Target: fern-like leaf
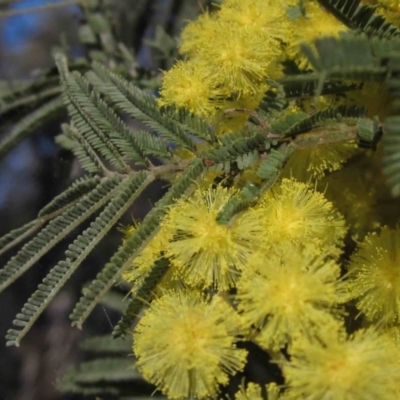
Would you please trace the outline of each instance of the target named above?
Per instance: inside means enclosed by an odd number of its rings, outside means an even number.
[[[64,106],[60,97],[59,97],[44,104],[28,115],[18,121],[2,140],[0,143],[0,159],[4,157],[13,147],[45,123],[61,115],[64,110]]]
[[[69,150],[74,154],[82,168],[91,174],[108,175],[110,172],[99,158],[96,152],[76,128],[67,124],[62,124],[61,126],[63,133],[55,137],[56,143]]]
[[[339,122],[343,122],[346,120],[364,118],[366,114],[366,109],[362,107],[341,105],[337,107],[331,107],[314,113],[310,115],[303,113],[301,113],[290,115],[281,121],[278,121],[271,126],[270,131],[286,137],[292,136],[312,130],[312,129],[322,125],[327,122],[335,121]]]
[[[126,354],[130,352],[132,348],[132,337],[120,338],[113,338],[109,335],[103,335],[99,336],[93,336],[86,339],[79,345],[80,349],[93,353],[119,353]]]
[[[92,91],[87,81],[78,73],[69,73],[63,66],[62,61],[58,56],[58,62],[63,84],[63,95],[64,101],[68,108],[69,113],[76,128],[84,139],[89,144],[116,168],[122,171],[129,172],[130,168],[125,162],[121,153],[110,138],[109,133],[114,130],[113,126],[101,112],[100,100],[96,92]]]
[[[228,224],[235,215],[244,210],[256,202],[260,194],[260,190],[257,186],[253,184],[249,184],[242,189],[239,195],[231,197],[226,204],[218,214],[216,219],[218,223],[223,224]]]
[[[35,292],[24,306],[13,322],[14,326],[22,328],[19,330],[13,329],[9,330],[6,337],[8,346],[13,345],[19,346],[20,341],[29,330],[33,324],[54,297],[87,256],[117,222],[128,208],[132,205],[133,201],[138,197],[153,179],[148,177],[145,172],[138,172],[135,176],[122,181],[115,190],[114,195],[105,208],[95,220],[91,223],[89,228],[82,233],[69,247],[65,254],[68,257],[53,267]]]
[[[100,182],[101,178],[97,176],[93,177],[89,176],[85,176],[80,178],[79,178],[74,182],[62,193],[54,198],[51,202],[41,209],[38,215],[40,217],[48,216],[65,208],[70,206],[85,194],[95,188]]]
[[[176,144],[192,151],[196,151],[196,145],[182,126],[167,113],[162,113],[156,102],[155,97],[146,93],[123,78],[109,71],[97,64],[94,64],[95,73],[88,74],[89,80],[102,91],[103,95],[115,106],[121,111],[144,123],[162,136]]]
[[[252,152],[255,150],[264,150],[270,147],[271,140],[268,139],[266,133],[258,132],[253,135],[233,141],[230,143],[215,149],[209,150],[203,153],[203,157],[207,160],[209,160],[216,164],[223,163],[229,161],[235,161],[239,157],[243,156]]]
[[[120,184],[121,178],[117,176],[110,178],[106,178],[94,188],[91,192],[84,196],[75,204],[68,208],[61,214],[57,217],[51,220],[32,240],[25,244],[19,252],[13,257],[8,262],[0,271],[0,291],[16,280],[21,275],[32,266],[45,254],[72,231],[110,200],[114,194],[116,188]]]
[[[136,292],[132,294],[128,306],[123,315],[113,330],[112,334],[115,339],[125,335],[128,330],[132,327],[133,322],[138,316],[140,311],[143,307],[145,301],[148,301],[154,292],[154,290],[163,277],[169,266],[168,260],[164,259],[160,259],[155,264],[150,271],[147,276],[143,279],[143,283]]]
[[[400,36],[400,31],[398,28],[386,21],[382,15],[375,15],[376,7],[365,4],[360,4],[360,0],[318,0],[320,4],[324,7],[349,27],[353,29],[357,29],[369,35],[380,36],[378,37],[387,38]]]
[[[261,177],[264,181],[263,186],[263,192],[270,187],[272,187],[278,178],[280,173],[282,170],[285,162],[288,158],[291,153],[292,149],[288,147],[278,150],[271,149],[261,164],[256,174]]]
[[[196,180],[203,171],[204,167],[202,160],[196,159],[191,164],[180,176],[164,196],[146,216],[142,223],[113,256],[110,261],[91,283],[84,291],[83,295],[75,307],[70,317],[73,325],[81,328],[83,323],[95,306],[107,292],[117,281],[122,273],[131,263],[141,249],[156,233],[162,218],[165,214],[169,205],[176,199],[183,195],[192,185],[194,180]]]

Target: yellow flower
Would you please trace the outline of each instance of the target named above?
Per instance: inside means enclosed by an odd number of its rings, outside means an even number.
[[[329,335],[328,339],[321,343],[311,343],[307,341],[299,341],[290,351],[290,363],[283,364],[283,373],[289,388],[285,398],[289,400],[310,400],[321,399],[344,400],[362,400],[369,399],[392,400],[398,399],[399,394],[400,364],[398,360],[398,348],[388,336],[381,335],[371,330],[357,332],[347,340],[341,335]]]
[[[165,253],[179,269],[181,278],[188,284],[204,287],[212,286],[224,290],[234,286],[240,272],[245,266],[248,257],[258,249],[262,242],[262,228],[258,222],[258,218],[251,209],[239,216],[229,226],[217,223],[216,218],[231,197],[239,193],[234,189],[228,189],[218,186],[217,188],[199,189],[189,199],[181,199],[171,208],[162,224],[163,229],[173,238],[165,247]]]
[[[244,27],[240,29],[236,26],[226,22],[221,24],[219,34],[217,40],[212,43],[207,43],[199,51],[199,56],[208,61],[207,65],[209,69],[209,73],[213,75],[218,82],[232,92],[237,93],[237,96],[257,93],[261,84],[263,84],[267,76],[267,69],[271,63],[271,59],[278,53],[276,46],[267,46],[265,42],[265,36],[261,34],[257,28],[251,27]]]
[[[263,196],[257,206],[262,212],[262,218],[261,223],[265,231],[266,240],[271,248],[278,246],[281,242],[289,241],[297,246],[306,246],[314,250],[318,254],[324,254],[339,255],[342,244],[342,240],[346,232],[344,220],[342,216],[334,210],[332,203],[328,202],[321,193],[314,191],[306,184],[287,179],[283,179],[281,183],[277,184]]]
[[[283,176],[290,176],[303,182],[309,182],[311,178],[313,180],[322,178],[327,172],[332,172],[340,169],[349,158],[356,153],[357,149],[355,143],[344,142],[346,143],[333,143],[307,148],[303,148],[296,149],[289,159],[284,169]]]
[[[217,87],[217,82],[202,63],[193,60],[189,61],[179,61],[164,75],[162,85],[160,92],[161,98],[157,99],[160,106],[175,105],[180,108],[185,108],[194,114],[199,116],[206,117],[214,114],[217,107],[223,94]]]
[[[322,257],[318,257],[288,245],[282,254],[272,253],[267,257],[252,257],[252,266],[244,272],[237,285],[238,291],[237,298],[239,302],[238,307],[243,313],[243,318],[248,324],[256,327],[260,331],[255,340],[263,347],[278,350],[299,337],[305,337],[311,340],[319,337],[321,331],[328,329],[339,329],[341,324],[339,317],[337,306],[346,300],[344,285],[338,281],[340,274],[340,267],[332,260],[328,260]]]
[[[169,292],[162,297],[154,301],[141,319],[135,330],[133,349],[138,359],[137,365],[146,380],[156,385],[169,398],[177,399],[186,398],[202,398],[215,396],[218,391],[218,385],[228,383],[228,376],[240,371],[244,366],[246,358],[246,351],[236,348],[237,335],[241,335],[242,329],[239,317],[231,307],[219,297],[208,299],[202,298],[198,294],[189,292],[183,293]]]
[[[258,29],[261,34],[265,35],[266,41],[264,45],[268,47],[273,46],[279,48],[282,42],[287,42],[290,32],[289,28],[290,24],[286,17],[286,8],[283,2],[272,0],[225,0],[222,5],[217,17],[222,21],[225,21],[236,25],[238,30],[247,27],[254,27]]]
[[[357,308],[365,314],[367,318],[379,324],[400,323],[400,225],[394,231],[385,226],[379,233],[370,233],[359,246],[358,250],[353,256],[350,261],[348,274],[349,278],[349,289],[352,295],[357,301]]]
[[[219,35],[218,27],[219,25],[215,13],[212,14],[205,12],[195,20],[188,23],[183,30],[181,34],[181,43],[179,47],[180,53],[195,56],[204,43],[213,42]]]

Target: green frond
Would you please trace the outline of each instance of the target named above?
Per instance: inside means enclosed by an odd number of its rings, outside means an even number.
[[[384,127],[383,148],[384,152],[383,163],[383,172],[386,177],[387,183],[391,189],[392,195],[395,196],[400,196],[400,116],[391,116],[385,119]]]
[[[181,196],[192,186],[194,181],[201,175],[205,168],[202,160],[195,159],[182,173],[174,184],[170,188],[163,198],[157,202],[155,206],[146,216],[141,224],[112,257],[110,261],[84,291],[83,295],[75,307],[70,317],[73,325],[81,328],[83,323],[95,306],[107,292],[117,281],[122,273],[132,262],[138,253],[142,248],[156,233],[158,229],[162,218],[165,214],[168,206]]]
[[[48,80],[53,84],[51,86],[38,89],[32,93],[23,91],[13,91],[4,95],[0,96],[0,112],[4,120],[12,119],[13,116],[21,116],[22,113],[27,114],[32,111],[32,109],[41,105],[53,98],[58,97],[60,93],[59,81],[58,77],[53,77]]]
[[[39,225],[37,220],[33,220],[26,224],[9,232],[0,238],[0,256],[6,252],[10,249],[24,240],[24,238],[28,236],[38,229],[39,229],[40,225]]]
[[[209,160],[216,164],[235,161],[239,157],[251,153],[255,150],[264,150],[268,148],[272,142],[269,138],[268,140],[266,133],[257,132],[249,137],[233,141],[229,144],[210,150],[204,152],[202,155],[203,159]]]
[[[253,205],[257,200],[260,194],[260,190],[255,184],[250,184],[245,186],[237,196],[232,196],[226,204],[218,214],[216,219],[218,223],[223,224],[228,224],[235,215]]]
[[[132,327],[134,321],[138,316],[146,301],[148,301],[154,292],[154,290],[168,269],[170,263],[165,259],[159,259],[154,265],[148,274],[143,280],[143,283],[136,292],[132,294],[127,307],[123,315],[113,330],[112,334],[115,339],[125,335]]]
[[[126,385],[135,386],[139,383],[143,384],[143,378],[133,368],[134,360],[130,357],[108,357],[82,362],[78,369],[73,368],[68,371],[57,384],[58,389],[64,392],[83,394],[89,396],[94,396],[100,394],[106,394],[121,397],[126,389]]]
[[[21,329],[9,329],[6,337],[8,346],[14,345],[18,346],[21,340],[29,330],[34,323],[72,274],[109,231],[118,221],[127,209],[131,206],[134,201],[152,181],[145,172],[140,172],[121,182],[115,190],[112,197],[104,209],[100,214],[81,235],[76,238],[65,253],[67,258],[52,268],[38,288],[23,307],[21,311],[13,322],[13,325]]]
[[[398,28],[386,21],[384,17],[380,15],[375,15],[376,7],[364,4],[360,4],[360,0],[318,0],[320,4],[350,28],[359,30],[369,35],[378,36],[382,38],[388,38],[398,36],[400,36],[400,31]]]
[[[263,184],[263,190],[266,190],[274,184],[278,178],[283,168],[286,161],[290,155],[292,151],[292,149],[288,147],[279,150],[271,149],[261,164],[256,174],[265,181]]]
[[[117,176],[105,179],[100,183],[89,193],[83,196],[79,201],[68,208],[58,216],[50,221],[34,238],[24,245],[18,253],[10,259],[6,265],[0,271],[0,291],[16,280],[21,275],[32,266],[45,254],[77,227],[111,199],[121,181],[121,177]]]
[[[267,80],[267,84],[269,85],[269,89],[265,93],[263,98],[259,106],[259,110],[261,110],[269,116],[273,117],[283,111],[288,105],[286,89],[283,84],[272,80]]]
[[[136,145],[141,147],[143,152],[144,156],[153,156],[157,158],[167,159],[171,159],[171,154],[166,145],[164,141],[160,138],[154,135],[150,132],[144,131],[139,130],[139,131],[132,132],[132,141],[135,141]]]
[[[179,124],[181,125],[185,132],[187,132],[192,135],[207,142],[211,143],[215,141],[212,131],[211,126],[203,119],[197,116],[190,113],[186,110],[181,108],[177,109],[171,109],[167,109],[171,119],[176,119]]]
[[[286,95],[287,99],[296,99],[309,98],[314,96],[318,88],[319,83],[317,79],[309,81],[291,82],[290,77],[288,78],[283,78],[282,82]],[[359,83],[349,84],[345,84],[341,82],[335,81],[325,81],[323,84],[320,95],[328,95],[333,94],[337,95],[361,88],[363,84]],[[286,79],[288,79],[287,83]]]
[[[295,135],[309,131],[316,127],[324,125],[324,123],[333,121],[340,122],[346,122],[346,120],[364,118],[366,114],[366,109],[362,107],[341,105],[337,107],[331,107],[314,113],[310,115],[301,112],[287,117],[283,120],[275,123],[271,125],[271,131],[286,137]]]
[[[276,120],[270,125],[269,130],[273,133],[285,136],[294,126],[298,125],[309,117],[307,113],[302,111],[295,114],[290,114],[281,119]]]
[[[81,197],[93,189],[100,183],[101,178],[97,176],[93,177],[89,176],[84,176],[79,178],[75,181],[63,192],[59,195],[54,198],[51,202],[41,209],[38,215],[39,217],[43,217],[60,211],[60,210],[70,206],[75,202]]]
[[[63,193],[56,197],[38,213],[38,218],[30,222],[19,228],[13,230],[0,238],[0,255],[4,254],[8,250],[22,242],[50,220],[55,218],[63,212],[67,208],[71,206],[76,202],[85,194],[93,189],[100,181],[100,177],[82,177],[76,181],[67,189]]]
[[[314,44],[316,51],[310,46],[306,44],[301,44],[301,49],[317,72],[316,75],[312,74],[304,74],[299,77],[308,80],[310,78],[317,78],[319,82],[324,78],[322,82],[329,78],[343,78],[358,80],[379,80],[383,81],[387,73],[387,68],[381,64],[381,59],[377,58],[375,54],[375,48],[379,49],[380,44],[385,42],[375,39],[371,39],[362,35],[356,36],[352,34],[347,34],[337,39],[332,37],[326,37],[316,40]],[[320,93],[322,89],[322,85],[317,91]],[[376,46],[372,46],[373,42]]]
[[[192,151],[196,150],[195,143],[181,125],[167,113],[163,113],[157,104],[155,97],[145,92],[123,78],[107,70],[98,64],[94,64],[94,71],[87,75],[90,82],[101,91],[104,96],[116,107],[121,111],[142,122],[159,134],[176,144]]]
[[[79,346],[81,349],[93,353],[106,353],[110,354],[115,353],[119,353],[126,354],[130,352],[132,348],[132,336],[128,336],[124,338],[114,338],[110,335],[102,335],[98,336],[92,336],[84,340]]]
[[[89,173],[92,174],[106,175],[110,172],[105,166],[89,143],[84,139],[78,130],[74,127],[63,123],[61,126],[63,133],[56,136],[55,141],[61,146],[71,151],[76,157],[81,167]]]
[[[114,132],[114,128],[101,111],[102,107],[99,104],[101,100],[94,90],[91,89],[89,83],[78,72],[70,73],[63,68],[60,59],[60,55],[57,58],[63,85],[63,98],[74,125],[84,139],[92,146],[95,151],[99,153],[113,166],[118,170],[129,172],[130,168],[123,159],[123,156],[110,138],[110,132]],[[105,105],[102,104],[104,110]]]
[[[259,160],[260,158],[259,151],[255,150],[252,151],[236,158],[236,163],[239,170],[242,170],[251,166],[252,165],[256,164]]]
[[[60,96],[45,103],[41,106],[18,121],[0,142],[0,159],[4,157],[8,152],[29,135],[45,123],[61,115],[64,110],[64,106]]]

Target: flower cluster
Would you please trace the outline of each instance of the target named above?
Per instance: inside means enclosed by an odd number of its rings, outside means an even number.
[[[292,7],[297,6],[297,2],[293,0],[287,2],[270,0],[224,0],[217,12],[204,14],[196,20],[188,24],[181,34],[180,53],[186,57],[184,61],[179,61],[165,74],[160,94],[159,105],[164,106],[172,105],[179,108],[184,108],[217,124],[219,133],[224,133],[240,129],[248,117],[244,115],[232,115],[227,117],[220,111],[227,109],[244,109],[255,110],[267,89],[266,78],[277,79],[283,76],[281,62],[286,58],[296,59],[302,68],[306,65],[298,50],[299,43],[305,39],[311,41],[322,35],[337,34],[347,28],[335,18],[323,9],[313,0],[305,2],[304,11],[294,21],[287,12]]]
[[[400,395],[400,365],[398,361],[400,322],[400,228],[381,227],[400,211],[385,213],[375,207],[375,200],[385,192],[379,185],[371,185],[367,175],[376,176],[378,172],[374,170],[379,154],[365,156],[353,142],[324,143],[308,148],[296,147],[280,176],[272,187],[265,185],[254,164],[232,176],[210,167],[193,192],[182,197],[166,209],[158,232],[124,273],[124,280],[133,283],[134,296],[157,260],[167,261],[169,269],[149,301],[147,309],[135,328],[133,348],[139,372],[169,398],[209,398],[218,396],[220,385],[226,385],[231,377],[245,369],[247,353],[239,342],[250,341],[267,351],[281,370],[285,385],[273,383],[263,387],[255,383],[243,384],[235,394],[236,400],[270,398],[275,400],[304,399],[361,400],[368,398],[397,399]],[[183,30],[180,51],[185,58],[179,61],[164,76],[158,104],[183,109],[204,118],[220,134],[242,129],[249,114],[257,108],[267,88],[268,78],[279,79],[282,75],[282,60],[293,64],[304,72],[311,67],[299,53],[299,43],[328,35],[336,37],[349,29],[316,1],[224,0],[215,13],[206,12]],[[304,116],[335,104],[343,104],[342,100],[329,95],[310,100],[287,101],[286,107],[273,122],[279,123],[294,114]],[[233,204],[240,204],[241,188],[250,182],[259,187],[258,195],[226,220],[222,218]],[[360,91],[349,94],[347,102],[370,105],[371,112],[383,115],[386,109],[375,101],[375,96],[358,98]],[[365,318],[363,330],[349,330],[347,316],[354,323],[354,315]],[[177,158],[191,158],[199,155],[179,149],[174,153]],[[378,2],[381,9],[396,9],[397,2]],[[247,113],[226,113],[229,110],[245,109]],[[356,156],[361,154],[364,164],[358,164]],[[379,85],[371,85],[375,91],[380,91]],[[260,151],[258,162],[266,155]]]

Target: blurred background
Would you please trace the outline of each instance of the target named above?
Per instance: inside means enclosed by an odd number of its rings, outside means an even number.
[[[106,57],[101,60],[111,67],[115,67],[114,41],[118,41],[118,49],[125,51],[125,72],[134,74],[140,73],[150,90],[157,91],[161,76],[160,69],[167,69],[176,57],[176,39],[185,23],[210,5],[207,0],[86,0],[85,6],[96,11],[106,12],[111,28],[108,37],[100,29],[98,37],[91,37],[86,27],[90,24],[80,1],[20,0],[0,0],[0,91],[11,90],[22,82],[29,82],[54,69],[52,49],[61,46],[73,62],[77,60],[94,60],[105,49]],[[118,317],[116,312],[104,306],[99,306],[86,324],[84,331],[71,328],[68,317],[84,283],[92,279],[119,245],[123,234],[115,229],[97,250],[82,265],[50,305],[18,347],[6,347],[4,337],[14,318],[50,268],[63,258],[65,245],[59,245],[0,295],[0,400],[38,400],[79,399],[84,397],[74,394],[61,394],[56,388],[56,382],[68,368],[82,360],[84,356],[78,345],[86,335],[110,333]],[[0,161],[0,236],[36,217],[39,210],[81,173],[70,154],[63,151],[54,143],[54,136],[60,133],[60,124],[68,117],[64,114],[41,127],[20,143]],[[141,219],[164,189],[159,183],[150,189],[141,204],[137,204],[120,223],[129,224],[132,219]],[[10,127],[2,128],[6,117],[0,106],[0,141]],[[9,251],[0,261],[2,266],[13,253]],[[18,108],[13,111],[13,119],[18,122]]]

